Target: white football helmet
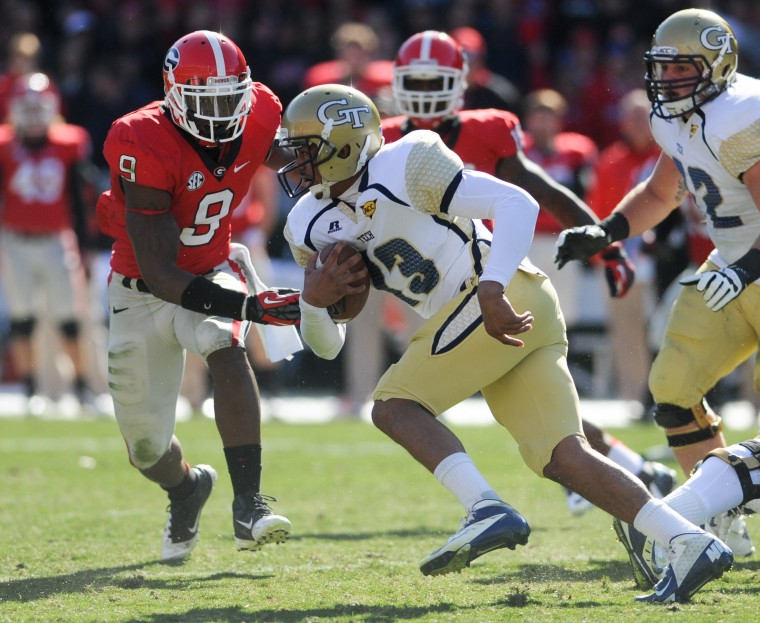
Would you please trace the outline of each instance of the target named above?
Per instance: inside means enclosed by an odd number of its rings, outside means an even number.
[[[18,78],[14,83],[9,94],[9,120],[18,136],[27,139],[36,139],[46,137],[50,126],[60,118],[60,97],[57,90],[46,74],[37,72],[24,75]]]
[[[673,14],[661,23],[653,36],[651,48],[645,55],[647,70],[645,78],[647,93],[655,115],[664,119],[679,117],[690,113],[707,101],[715,97],[735,80],[738,60],[738,45],[732,30],[725,20],[711,11],[700,9],[686,9]],[[662,79],[663,69],[668,64],[689,64],[696,68],[696,75],[688,78],[676,79]],[[681,91],[688,88],[691,92],[686,96]]]
[[[170,48],[165,57],[163,68],[165,102],[175,123],[202,143],[213,144],[231,141],[241,135],[251,109],[252,85],[249,68],[241,51],[234,42],[222,34],[201,29],[182,37]]]
[[[278,179],[289,197],[297,197],[309,190],[315,194],[330,197],[330,188],[334,183],[350,178],[362,170],[370,158],[374,156],[383,144],[380,115],[372,100],[365,94],[351,87],[337,84],[327,84],[313,87],[304,91],[294,98],[283,113],[281,126],[277,136],[278,147],[296,150],[296,159],[278,171]],[[289,174],[300,176],[297,185],[293,187]],[[322,180],[321,184],[315,184],[315,174],[317,170]],[[308,154],[302,153],[304,148],[308,150]]]
[[[413,119],[418,126],[432,128],[461,107],[466,86],[467,64],[460,45],[446,33],[430,30],[412,35],[400,47],[393,65],[393,93],[396,105],[401,113]]]

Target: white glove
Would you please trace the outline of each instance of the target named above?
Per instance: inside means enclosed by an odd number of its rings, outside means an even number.
[[[697,290],[702,292],[707,306],[713,311],[717,312],[730,302],[739,296],[748,284],[743,277],[744,272],[732,265],[722,269],[709,271],[683,278],[678,282],[683,285],[696,285]]]

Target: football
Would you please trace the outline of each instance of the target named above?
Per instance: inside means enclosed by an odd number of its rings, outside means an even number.
[[[369,274],[367,277],[352,284],[353,285],[358,285],[362,283],[366,286],[363,292],[356,294],[347,295],[328,308],[328,313],[335,322],[347,322],[356,317],[363,309],[367,301],[370,290],[370,283]],[[361,252],[349,245],[345,245],[338,258],[338,264]],[[324,262],[330,254],[332,250],[337,243],[332,243],[324,247],[320,252],[318,266]],[[351,268],[352,272],[360,271],[366,265],[363,260]]]

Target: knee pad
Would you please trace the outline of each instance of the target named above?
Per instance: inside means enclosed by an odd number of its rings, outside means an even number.
[[[59,328],[61,332],[64,337],[70,339],[74,339],[78,338],[80,331],[80,325],[79,321],[75,320],[68,320],[60,323]]]
[[[654,414],[654,419],[657,424],[666,430],[669,447],[679,447],[691,445],[715,437],[722,429],[722,420],[709,406],[703,398],[699,403],[689,409],[666,403],[659,403],[655,405]],[[689,426],[687,430],[673,433],[671,429],[684,427]]]
[[[730,451],[730,448],[720,448],[713,450],[707,454],[705,458],[714,457],[721,459],[732,467],[736,473],[742,488],[743,496],[742,505],[754,499],[760,498],[760,486],[753,483],[750,472],[755,470],[760,469],[760,441],[756,438],[738,444],[751,452],[751,456],[747,457],[740,457]]]
[[[36,323],[36,319],[31,317],[20,320],[11,320],[9,324],[9,339],[20,338],[28,338],[32,336]]]

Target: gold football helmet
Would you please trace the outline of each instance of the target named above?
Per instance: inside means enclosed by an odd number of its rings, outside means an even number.
[[[297,95],[283,113],[282,122],[277,138],[278,146],[296,150],[296,159],[278,171],[278,179],[289,197],[297,197],[310,189],[315,195],[330,196],[329,188],[335,183],[349,178],[362,170],[370,158],[375,155],[383,144],[380,115],[371,99],[357,89],[337,84],[328,84],[310,88]],[[299,174],[299,181],[294,188],[288,175]],[[321,184],[314,184],[317,169],[322,179]]]
[[[686,9],[673,14],[661,23],[653,36],[651,48],[645,55],[647,70],[645,79],[648,96],[656,116],[666,119],[673,118],[688,114],[723,91],[735,79],[738,59],[738,45],[732,30],[725,20],[713,12],[701,9]],[[692,65],[696,70],[695,75],[685,78],[663,78],[665,66],[677,64]],[[686,89],[691,91],[684,95]]]

